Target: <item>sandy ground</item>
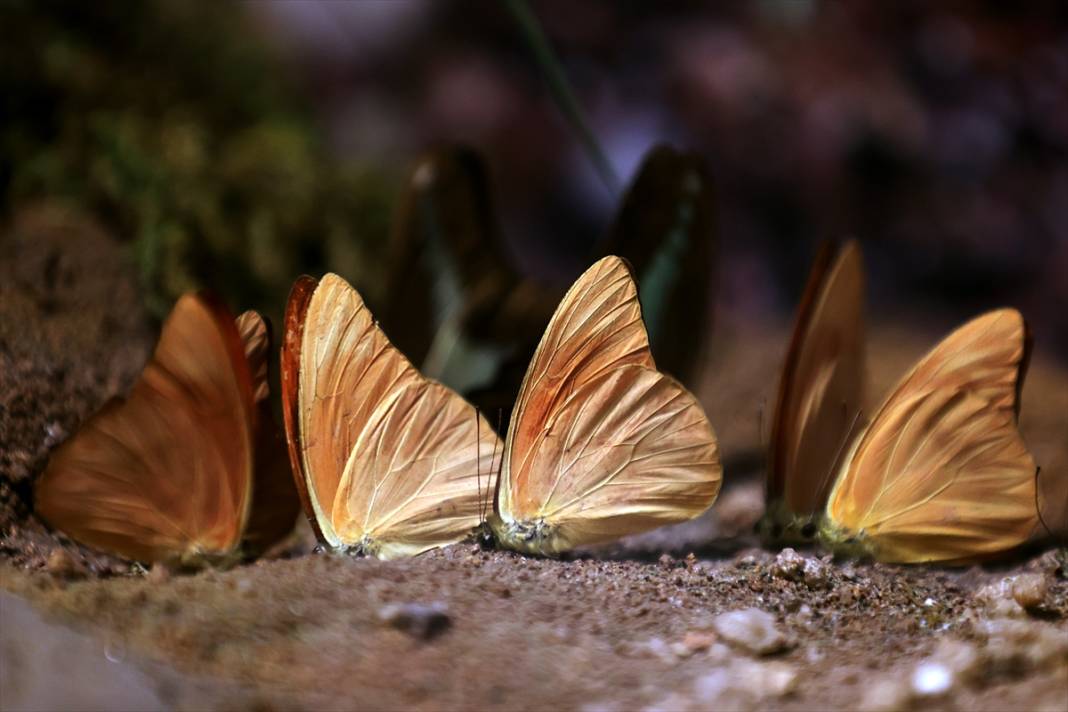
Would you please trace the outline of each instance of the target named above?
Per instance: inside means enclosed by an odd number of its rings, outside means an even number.
[[[817,552],[763,552],[749,532],[761,509],[761,448],[787,325],[753,325],[721,312],[701,396],[721,440],[726,466],[725,490],[709,514],[693,522],[560,560],[535,559],[461,544],[411,560],[389,563],[312,553],[306,526],[272,557],[226,571],[178,575],[92,554],[49,532],[30,515],[28,493],[50,450],[107,398],[129,386],[153,340],[119,249],[105,237],[45,211],[4,232],[0,287],[0,589],[0,687],[3,709],[104,707],[114,709],[397,709],[579,709],[587,712],[641,709],[1068,709],[1068,592],[1063,551],[1037,546],[1011,562],[967,569],[912,568],[833,561]],[[1044,357],[1039,345],[1024,394],[1022,431],[1046,473],[1068,473],[1068,371]],[[870,349],[873,393],[879,394],[952,323],[925,320],[921,329],[900,326],[914,321],[899,316],[875,322]]]

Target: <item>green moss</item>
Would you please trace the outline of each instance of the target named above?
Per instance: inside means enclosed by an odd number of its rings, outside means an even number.
[[[181,291],[206,286],[219,290],[235,307],[255,306],[279,315],[290,281],[301,272],[339,271],[374,292],[376,271],[366,268],[368,257],[386,240],[391,176],[360,166],[342,166],[331,160],[290,79],[235,3],[190,3],[183,0],[146,0],[135,3],[80,3],[16,0],[5,3],[5,42],[0,45],[0,82],[5,120],[0,128],[2,210],[8,219],[22,206],[44,199],[59,199],[89,212],[129,244],[155,312],[162,314]]]

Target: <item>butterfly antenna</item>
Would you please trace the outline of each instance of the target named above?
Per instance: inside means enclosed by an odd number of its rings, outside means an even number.
[[[1041,466],[1037,466],[1035,476],[1035,501],[1036,513],[1040,523],[1047,534],[1052,540],[1057,540],[1062,538],[1055,534],[1044,519],[1039,495],[1040,491],[1040,480]]]
[[[480,435],[480,412],[477,406],[475,408],[476,434],[476,482],[478,502],[478,511],[480,524],[484,521],[483,516],[483,500],[481,492],[481,477],[480,473],[481,461],[481,455],[480,448],[481,444]]]
[[[503,466],[504,447],[502,442],[501,458],[496,470],[496,480],[498,488],[499,488],[500,477]],[[498,408],[497,429],[498,439],[500,439],[500,434],[501,430],[503,409]],[[496,444],[495,442],[494,457],[496,457]]]
[[[491,486],[493,469],[497,455],[496,450],[499,437],[494,440],[493,448],[491,454],[491,460],[487,480],[487,494],[483,504],[482,521],[485,522],[488,516],[493,490]]]

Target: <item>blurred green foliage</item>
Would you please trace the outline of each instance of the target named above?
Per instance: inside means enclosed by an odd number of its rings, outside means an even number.
[[[255,306],[278,315],[291,282],[300,272],[333,269],[374,293],[376,271],[364,266],[387,238],[391,176],[331,160],[288,77],[236,3],[164,0],[112,3],[77,3],[47,0],[3,0],[4,42],[0,44],[0,80],[3,121],[0,125],[0,193],[5,221],[23,205],[54,198],[88,211],[130,244],[154,312],[161,315],[180,292],[206,285],[220,291],[236,309]]]

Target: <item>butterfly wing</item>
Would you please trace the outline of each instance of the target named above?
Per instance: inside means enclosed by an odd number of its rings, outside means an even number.
[[[303,477],[314,518],[326,542],[335,547],[356,547],[384,557],[418,552],[463,538],[479,524],[480,499],[489,491],[493,453],[498,443],[491,427],[465,400],[442,386],[423,378],[378,328],[359,294],[340,277],[330,274],[311,289],[301,287],[296,299],[307,303],[293,309],[304,312],[296,377],[296,431],[287,423],[289,441],[297,447]],[[440,511],[440,521],[428,522]],[[294,359],[291,352],[282,362]]]
[[[249,519],[243,537],[243,547],[252,552],[262,552],[291,532],[300,508],[284,440],[272,413],[269,399],[268,362],[272,339],[268,323],[259,313],[250,310],[241,314],[236,322],[244,346],[246,359],[252,376],[255,423],[253,440],[254,462],[254,477],[253,496]]]
[[[415,555],[430,549],[456,542],[471,533],[481,522],[488,509],[496,456],[502,448],[493,430],[471,405],[440,383],[421,379],[386,396],[360,433],[344,470],[332,512],[332,525],[343,541],[356,542],[364,538],[371,543],[371,552],[383,560]]]
[[[630,269],[619,257],[607,257],[594,264],[570,289],[551,320],[526,375],[508,434],[498,494],[495,527],[502,543],[521,550],[552,554],[583,544],[591,544],[693,516],[710,506],[719,490],[721,472],[715,436],[696,399],[677,382],[655,370]]]
[[[1015,310],[1005,309],[982,315],[956,330],[920,361],[893,391],[849,456],[828,501],[824,534],[832,545],[855,536],[879,559],[894,562],[957,561],[979,558],[1013,548],[1029,538],[1038,524],[1035,493],[1035,464],[1016,428],[1019,389],[1026,360],[1027,329],[1021,316]]]
[[[864,277],[860,247],[852,240],[836,252],[828,243],[821,250],[804,291],[781,378],[772,429],[766,498],[767,513],[760,529],[767,539],[801,540],[806,526],[823,510],[838,462],[847,450],[849,436],[859,418],[863,386],[863,321]]]
[[[313,501],[309,488],[309,477],[305,469],[303,447],[300,437],[301,410],[299,388],[304,327],[309,303],[318,281],[307,275],[302,275],[295,282],[288,297],[284,317],[284,329],[280,355],[280,380],[283,422],[292,475],[302,508],[309,524],[320,543],[331,545],[337,540],[335,536],[329,541],[319,524],[318,503]]]
[[[86,544],[143,562],[227,555],[237,547],[248,516],[252,465],[252,381],[234,319],[223,306],[202,295],[187,295],[180,298],[163,327],[157,349],[126,400],[112,400],[54,453],[36,488],[36,510],[48,523]]]

